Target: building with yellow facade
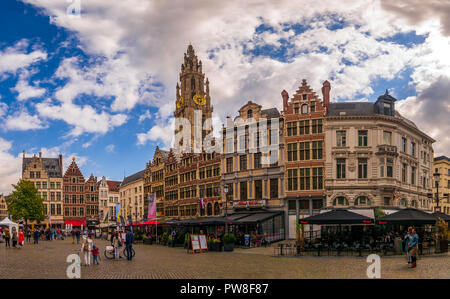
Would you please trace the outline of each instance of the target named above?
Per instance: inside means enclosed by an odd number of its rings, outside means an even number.
[[[120,185],[119,190],[119,196],[121,211],[121,215],[126,223],[128,225],[130,221],[134,222],[144,220],[144,170],[143,170],[124,178],[124,179]]]
[[[450,158],[442,156],[434,158],[433,167],[434,173],[440,173],[439,188],[439,205],[441,212],[446,214],[450,214],[450,200],[449,196],[450,192]],[[433,196],[432,200],[433,210],[435,209],[436,205],[436,193],[437,191],[435,182],[433,180]]]

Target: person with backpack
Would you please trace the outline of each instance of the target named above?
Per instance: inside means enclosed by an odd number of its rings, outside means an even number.
[[[12,232],[12,238],[13,248],[16,248],[18,237],[18,235],[15,227],[13,227]]]
[[[79,229],[77,229],[75,233],[77,242],[78,245],[80,242],[80,237],[81,233]]]

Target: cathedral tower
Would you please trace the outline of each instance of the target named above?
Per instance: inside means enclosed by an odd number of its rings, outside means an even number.
[[[196,113],[201,116],[201,126],[204,126],[205,120],[211,119],[213,110],[209,93],[209,83],[208,78],[205,79],[205,75],[202,71],[202,63],[195,54],[193,47],[189,44],[187,51],[184,55],[184,62],[181,66],[180,79],[180,84],[177,83],[176,90],[176,108],[174,114],[174,118],[184,118],[190,121],[191,129],[191,145],[193,146],[195,128],[194,115]],[[201,131],[202,141],[204,137],[212,131],[212,123],[210,129]],[[174,142],[181,142],[179,139]],[[175,134],[179,131],[180,130],[176,130]]]

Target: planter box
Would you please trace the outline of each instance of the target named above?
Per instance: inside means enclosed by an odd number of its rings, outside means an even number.
[[[152,245],[152,240],[145,239],[144,238],[143,243],[148,245]]]
[[[234,249],[234,243],[225,243],[224,246],[224,251],[233,251]]]
[[[212,243],[208,243],[208,247],[209,251],[221,251],[221,245],[222,244],[218,243],[210,242]]]

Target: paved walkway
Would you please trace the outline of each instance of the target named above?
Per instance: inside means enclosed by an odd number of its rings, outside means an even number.
[[[157,245],[135,244],[136,257],[130,262],[124,258],[119,260],[106,260],[103,255],[103,251],[108,242],[101,240],[95,240],[101,251],[100,265],[81,268],[81,278],[235,278],[257,279],[270,278],[366,278],[366,271],[368,264],[365,258],[351,257],[290,257],[280,258],[271,256],[272,251],[267,254],[261,250],[272,250],[272,248],[237,249],[233,252],[211,252],[200,254],[189,254],[182,248],[170,248]],[[65,261],[68,255],[79,251],[80,245],[73,245],[69,239],[62,241],[42,241],[38,245],[30,244],[21,249],[5,249],[4,243],[0,243],[0,279],[7,278],[66,278],[66,270],[69,264]],[[424,257],[418,261],[418,267],[414,269],[407,269],[405,257],[386,257],[381,260],[381,272],[382,278],[450,278],[450,256]]]

